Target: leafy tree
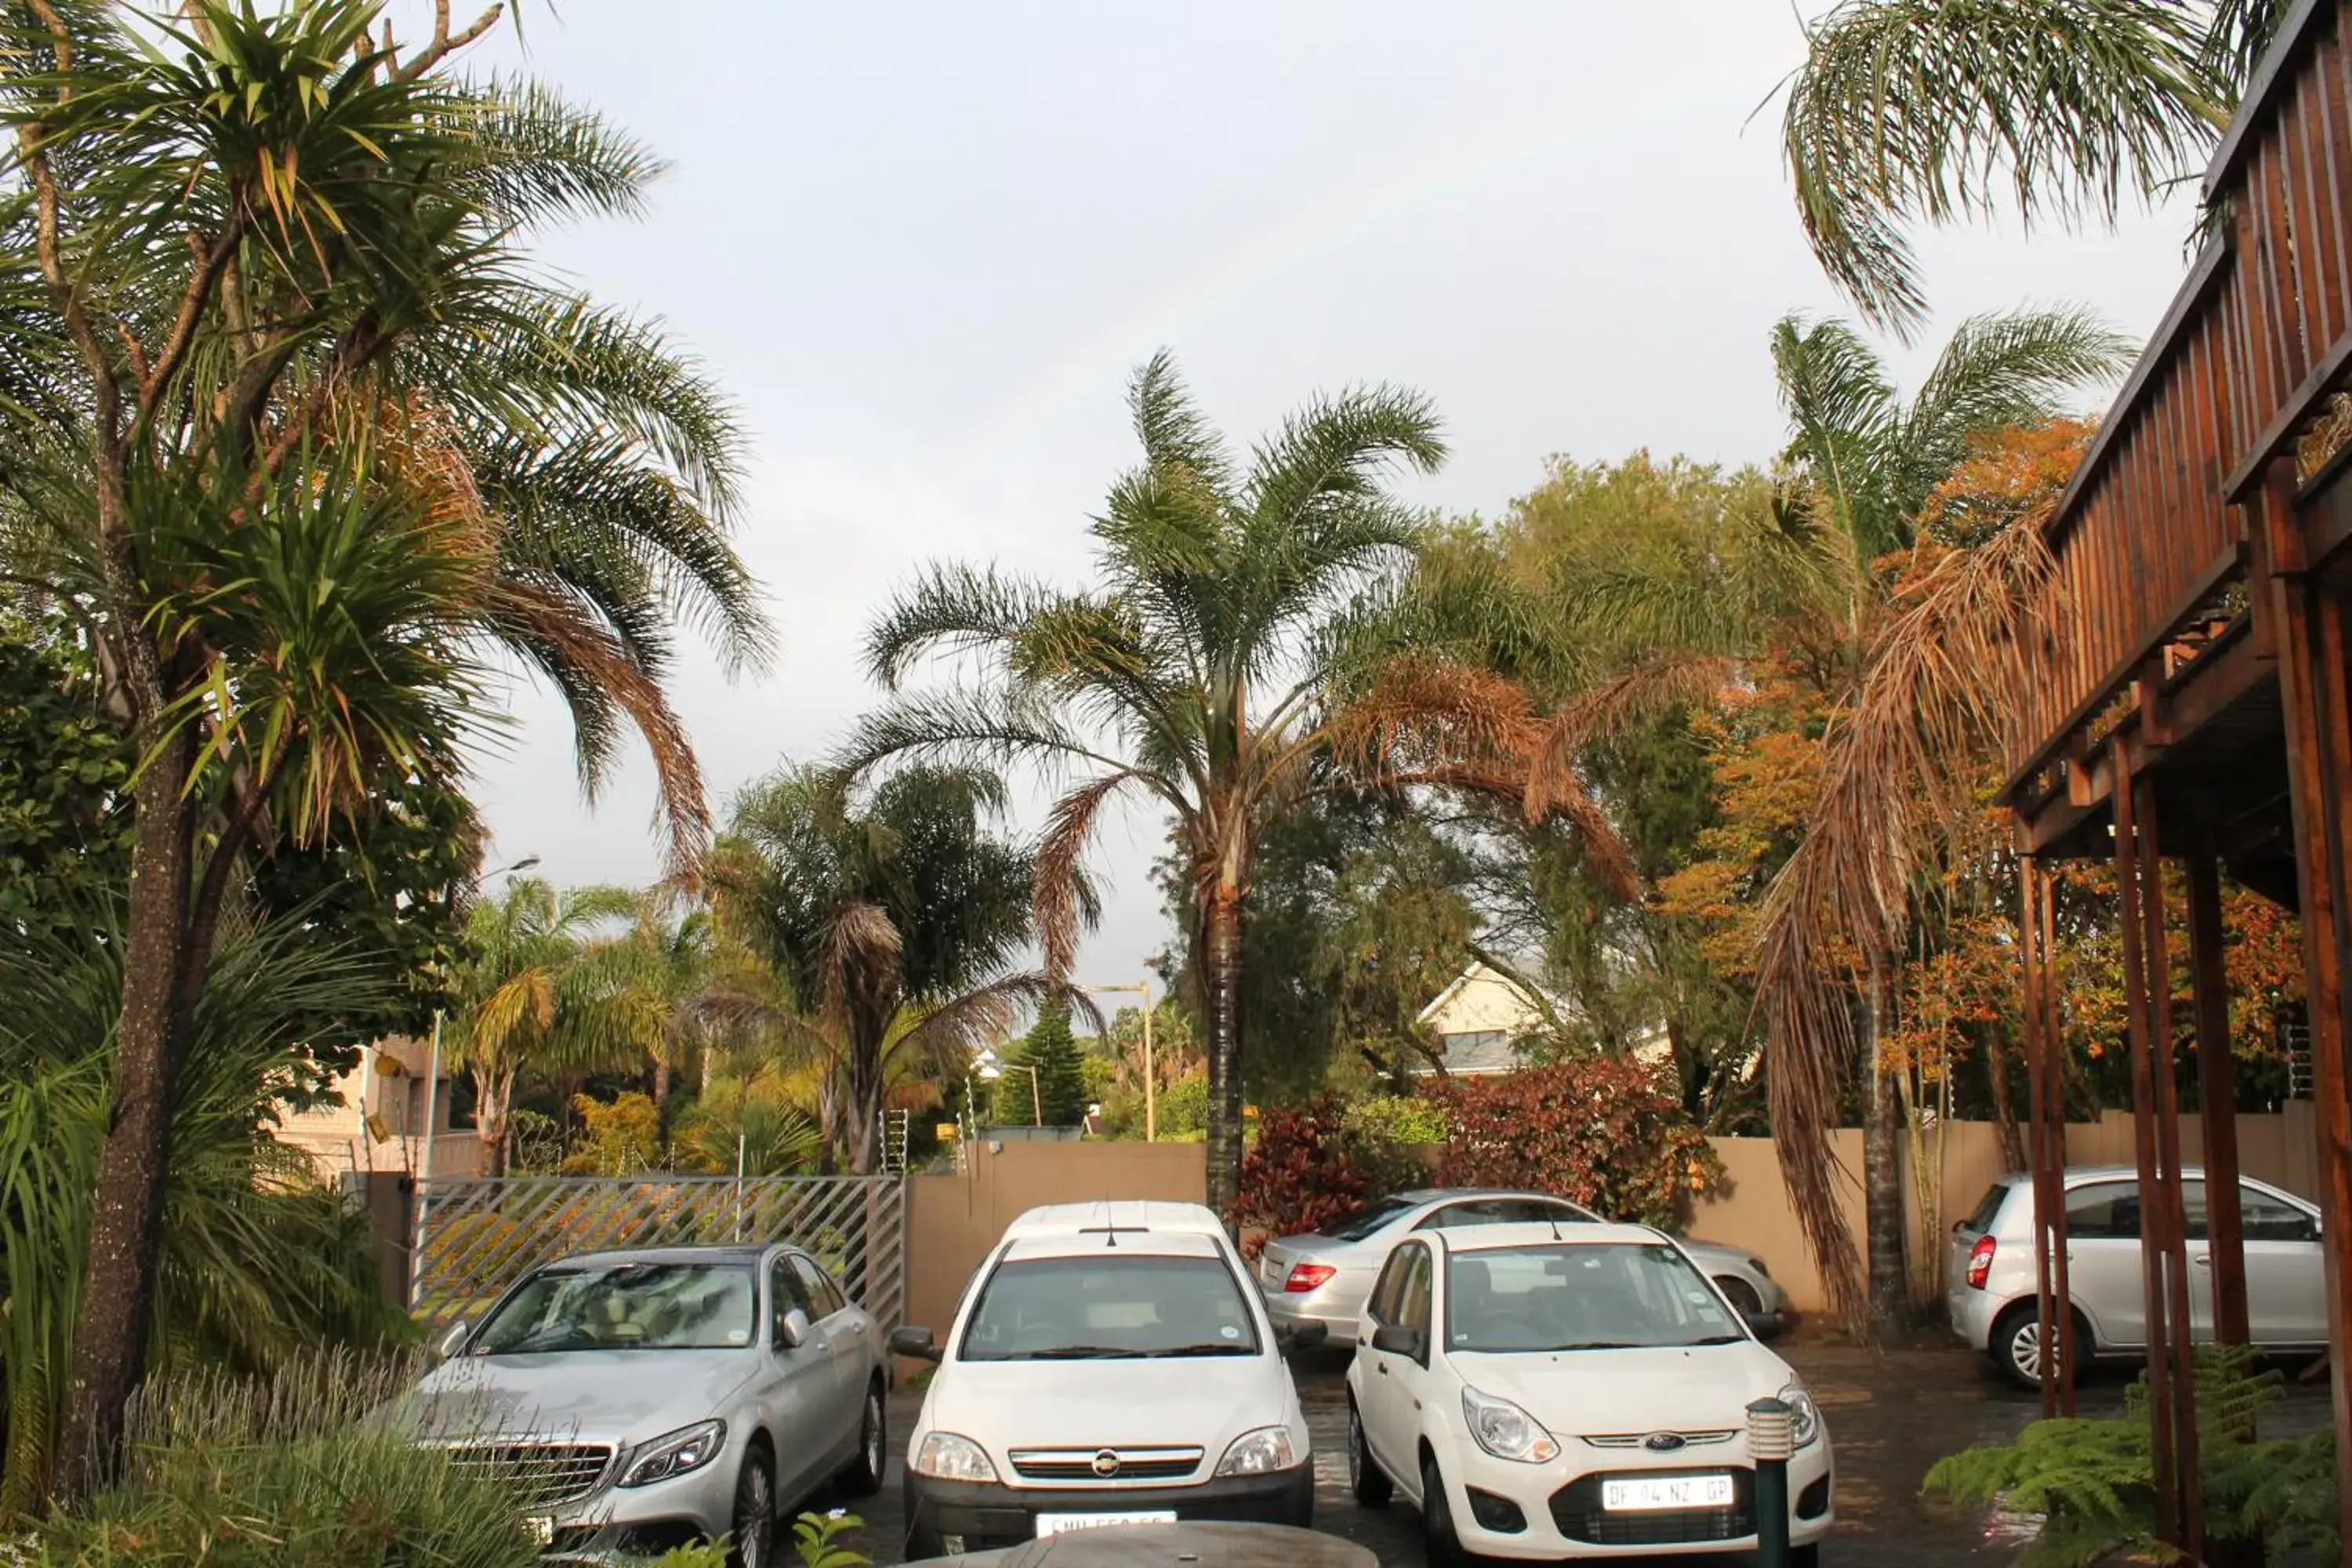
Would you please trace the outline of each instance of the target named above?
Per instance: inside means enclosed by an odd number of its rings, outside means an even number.
[[[1807,60],[1790,79],[1782,128],[1784,153],[1808,238],[1823,268],[1869,321],[1909,333],[1925,321],[1927,305],[1906,227],[2011,212],[2025,221],[2115,220],[2127,196],[2147,200],[2196,176],[2232,114],[2271,35],[2291,8],[2287,0],[1843,0],[1807,26]]]
[[[45,604],[71,606],[102,675],[101,708],[136,750],[114,1109],[100,1167],[66,1442],[101,1469],[118,1459],[121,1412],[142,1369],[170,1152],[164,1127],[226,907],[262,823],[314,844],[388,777],[449,776],[451,746],[478,721],[480,658],[495,643],[547,674],[573,706],[587,779],[598,776],[626,719],[652,744],[678,854],[691,857],[706,818],[690,752],[659,689],[677,618],[695,617],[740,655],[761,629],[752,595],[719,527],[732,499],[737,442],[723,403],[655,333],[530,281],[515,264],[519,239],[539,223],[635,207],[654,163],[606,126],[527,83],[465,84],[448,68],[499,13],[460,29],[439,5],[430,38],[404,53],[377,31],[371,0],[295,0],[270,13],[200,0],[166,19],[105,2],[10,7],[0,21],[0,115],[16,137],[0,187],[0,297],[8,302],[10,352],[0,372],[0,541],[11,581]]]
[[[1051,974],[1066,973],[1078,931],[1073,879],[1107,805],[1136,795],[1168,811],[1190,886],[1210,1087],[1208,1194],[1213,1206],[1231,1208],[1241,1171],[1247,912],[1265,834],[1298,801],[1346,768],[1355,787],[1435,783],[1501,789],[1539,809],[1582,801],[1569,780],[1529,777],[1535,728],[1523,693],[1422,647],[1398,608],[1404,571],[1423,539],[1422,524],[1385,487],[1394,468],[1432,471],[1445,453],[1433,413],[1422,396],[1381,386],[1308,403],[1238,465],[1160,355],[1137,373],[1129,400],[1143,462],[1118,481],[1093,525],[1098,585],[1076,593],[964,567],[935,567],[881,617],[868,637],[868,666],[898,699],[859,726],[845,762],[860,770],[897,756],[949,756],[997,768],[1022,762],[1087,775],[1056,803],[1040,855],[1039,934]],[[936,648],[975,658],[984,676],[939,693],[903,692],[905,679]]]
[[[122,883],[128,862],[128,822],[122,801],[135,759],[98,707],[96,678],[87,655],[60,624],[39,624],[0,611],[0,929],[32,937],[53,934]]]
[[[906,1067],[959,1071],[979,1042],[1001,1035],[1017,1011],[1056,992],[1045,975],[1012,970],[1033,931],[1030,896],[1037,868],[1034,854],[991,830],[1005,802],[1001,779],[977,771],[912,766],[862,791],[838,771],[788,767],[742,795],[710,873],[719,922],[766,969],[772,993],[739,992],[743,1012],[824,1059],[825,1078],[838,1086],[826,1134],[859,1174],[876,1169],[881,1113],[893,1070]]]
[[[997,1121],[1016,1123],[1027,1118],[1013,1111],[1034,1111],[1045,1126],[1066,1127],[1082,1124],[1087,1105],[1084,1059],[1072,1029],[1067,1002],[1047,1002],[1009,1060],[1009,1065],[1025,1070],[1009,1071],[996,1084]],[[1034,1071],[1035,1101],[1032,1105],[1030,1076]]]

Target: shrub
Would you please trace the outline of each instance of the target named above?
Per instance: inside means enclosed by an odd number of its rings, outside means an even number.
[[[365,1425],[367,1414],[410,1385],[421,1364],[412,1359],[369,1361],[323,1355],[257,1380],[207,1374],[153,1384],[133,1409],[131,1461],[122,1480],[71,1510],[42,1520],[16,1549],[26,1568],[536,1568],[539,1559],[510,1490],[493,1478],[454,1468],[438,1452],[413,1447],[394,1434]]]
[[[2147,1386],[2144,1378],[2128,1390],[2122,1418],[2044,1420],[2029,1425],[2011,1446],[1972,1448],[1940,1461],[1927,1473],[1923,1489],[1967,1506],[2002,1502],[2011,1510],[2042,1516],[2043,1526],[2018,1559],[2019,1568],[2068,1568],[2093,1562],[2168,1555],[2156,1538],[2156,1491]],[[2253,1372],[2253,1353],[2242,1348],[2198,1347],[2194,1395],[2199,1426],[2200,1471],[2209,1555],[2229,1561],[2232,1548],[2258,1542],[2273,1562],[2291,1552],[2307,1552],[2314,1561],[2333,1562],[2340,1555],[2339,1504],[2333,1432],[2264,1443],[2238,1440],[2254,1430],[2262,1411],[2278,1399],[2281,1379],[2276,1372]]]
[[[1179,1141],[1205,1132],[1208,1105],[1207,1079],[1204,1072],[1195,1072],[1177,1080],[1158,1095],[1155,1111],[1159,1135],[1165,1140]]]
[[[660,1112],[646,1094],[625,1091],[607,1104],[583,1093],[575,1096],[572,1103],[583,1123],[583,1136],[572,1153],[562,1162],[562,1173],[578,1175],[630,1175],[660,1166],[662,1131]]]
[[[1721,1163],[1675,1094],[1641,1064],[1624,1058],[1596,1057],[1568,1064],[1434,1085],[1430,1095],[1447,1110],[1454,1131],[1439,1176],[1448,1185],[1507,1187],[1552,1193],[1616,1219],[1664,1226],[1675,1224],[1689,1199],[1710,1189],[1722,1178]]]
[[[1314,1229],[1358,1208],[1364,1199],[1368,1181],[1336,1136],[1342,1111],[1335,1100],[1325,1100],[1299,1109],[1269,1109],[1260,1115],[1257,1139],[1244,1154],[1237,1198],[1230,1217],[1238,1229],[1282,1235]],[[1247,1237],[1245,1248],[1254,1258],[1262,1240]]]

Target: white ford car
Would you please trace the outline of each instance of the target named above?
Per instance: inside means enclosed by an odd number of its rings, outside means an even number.
[[[939,1363],[910,1437],[905,1481],[910,1560],[979,1552],[1081,1528],[1199,1521],[1255,1521],[1304,1526],[1312,1521],[1313,1479],[1307,1428],[1276,1332],[1244,1267],[1213,1213],[1201,1205],[1127,1200],[1033,1209],[1016,1221],[974,1278],[944,1344],[926,1327],[898,1330],[892,1350]]]
[[[1399,1490],[1420,1508],[1433,1564],[1475,1556],[1528,1560],[1753,1552],[1758,1544],[1756,1477],[1746,1437],[1749,1403],[1776,1396],[1793,1409],[1796,1452],[1788,1468],[1790,1539],[1800,1568],[1811,1568],[1833,1520],[1832,1449],[1817,1409],[1791,1369],[1755,1337],[1713,1284],[1670,1239],[1643,1226],[1586,1225],[1493,1225],[1412,1234],[1393,1251],[1366,1306],[1349,1380],[1350,1481],[1358,1502],[1377,1509]]]

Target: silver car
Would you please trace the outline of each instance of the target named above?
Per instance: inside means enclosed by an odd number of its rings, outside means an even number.
[[[2015,1173],[1994,1183],[1972,1215],[1957,1224],[1949,1241],[1946,1305],[1958,1337],[1990,1356],[2003,1375],[2026,1387],[2039,1387],[2041,1355],[2032,1231],[2034,1200],[2031,1176]],[[2129,1166],[2070,1168],[2064,1181],[2070,1296],[2079,1354],[2097,1359],[2144,1354],[2147,1337],[2137,1172]],[[2318,1211],[2313,1205],[2257,1180],[2242,1179],[2240,1187],[2250,1326],[2255,1345],[2277,1352],[2319,1352],[2328,1340]],[[2204,1173],[2186,1167],[2183,1184],[2193,1337],[2210,1340],[2214,1328]]]
[[[617,1552],[656,1554],[688,1541],[728,1538],[742,1568],[767,1568],[777,1560],[777,1520],[836,1479],[857,1496],[877,1489],[886,1466],[884,1333],[805,1253],[773,1246],[617,1251],[574,1257],[541,1268],[511,1287],[477,1326],[456,1325],[442,1343],[446,1357],[390,1415],[415,1441],[447,1447],[460,1463],[495,1470],[520,1487],[530,1527],[553,1557],[593,1561]]]
[[[1258,1286],[1277,1329],[1286,1332],[1310,1323],[1322,1325],[1333,1344],[1353,1343],[1361,1308],[1394,1246],[1412,1232],[1470,1225],[1517,1223],[1594,1223],[1602,1216],[1556,1195],[1523,1191],[1454,1188],[1407,1191],[1381,1199],[1318,1231],[1269,1240],[1257,1261]],[[1686,1253],[1718,1286],[1729,1305],[1767,1333],[1780,1326],[1787,1311],[1787,1296],[1760,1260],[1739,1249],[1677,1237]]]

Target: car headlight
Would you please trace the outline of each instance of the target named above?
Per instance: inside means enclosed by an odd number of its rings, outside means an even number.
[[[709,1420],[664,1435],[640,1446],[634,1453],[617,1485],[625,1488],[643,1487],[688,1473],[709,1464],[724,1445],[726,1427],[722,1421]]]
[[[1818,1406],[1801,1384],[1792,1384],[1781,1391],[1779,1397],[1790,1406],[1793,1415],[1792,1436],[1795,1447],[1801,1449],[1811,1445],[1820,1437],[1822,1429]]]
[[[1231,1444],[1213,1472],[1216,1477],[1262,1475],[1290,1468],[1298,1461],[1287,1427],[1276,1426],[1255,1429],[1243,1434]]]
[[[917,1474],[933,1479],[968,1482],[993,1482],[998,1479],[991,1459],[977,1443],[956,1434],[936,1431],[927,1435],[916,1449],[910,1467]]]
[[[1472,1436],[1481,1448],[1498,1458],[1533,1464],[1547,1463],[1559,1456],[1561,1447],[1543,1426],[1518,1405],[1465,1386],[1462,1392],[1463,1411]]]

